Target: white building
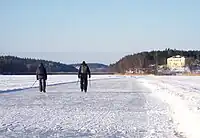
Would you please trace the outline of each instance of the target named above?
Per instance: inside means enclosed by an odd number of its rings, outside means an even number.
[[[174,56],[167,59],[167,67],[171,69],[174,68],[180,68],[185,67],[188,63],[188,59],[182,56],[178,55],[176,56]]]

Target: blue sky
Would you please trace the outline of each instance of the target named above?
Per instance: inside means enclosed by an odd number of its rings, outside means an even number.
[[[68,64],[73,63],[80,62],[85,59],[88,62],[102,62],[108,64],[115,62],[125,55],[143,51],[169,48],[184,49],[200,49],[200,7],[200,1],[196,0],[189,1],[183,0],[112,0],[28,0],[0,0],[0,54],[8,54],[23,57],[28,57],[39,58],[63,62]]]

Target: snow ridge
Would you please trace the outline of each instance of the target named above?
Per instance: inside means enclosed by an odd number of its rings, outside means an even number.
[[[180,76],[182,77],[172,76],[153,76],[151,77],[142,77],[138,78],[138,81],[142,83],[142,84],[150,89],[154,95],[156,97],[160,99],[164,102],[170,105],[171,111],[171,115],[173,118],[174,123],[177,124],[177,131],[178,135],[182,137],[186,136],[188,138],[199,138],[200,136],[200,131],[199,127],[200,121],[200,85],[199,87],[200,81],[200,77],[188,77]]]

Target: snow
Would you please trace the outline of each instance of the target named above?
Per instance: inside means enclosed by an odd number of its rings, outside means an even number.
[[[143,77],[137,77],[138,81],[151,90],[153,95],[159,99],[166,103],[170,106],[171,114],[173,121],[177,126],[177,129],[178,135],[182,135],[182,137],[184,136],[188,138],[199,138],[200,136],[200,126],[199,128],[200,120],[200,77],[196,76],[147,76]]]
[[[112,76],[93,76],[92,80],[87,93],[81,92],[77,83],[64,83],[57,85],[52,85],[47,87],[47,94],[39,92],[37,88],[24,89],[20,91],[6,92],[0,94],[0,137],[62,137],[110,137],[147,138],[176,138],[179,133],[176,130],[177,126],[174,124],[170,115],[170,106],[155,97],[153,92],[143,86],[142,79],[141,77],[119,76],[110,75]],[[10,80],[7,79],[6,83],[11,83],[6,86],[1,84],[1,90],[15,89],[20,87],[16,84],[21,84],[21,87],[29,87],[35,78],[32,76],[1,76],[6,78],[10,78]],[[50,76],[48,83],[51,84],[55,84],[63,82],[76,81],[77,77],[75,76]]]
[[[0,75],[0,92],[10,91],[17,90],[22,90],[24,89],[33,87],[33,85],[36,80],[36,76],[34,75]],[[65,83],[74,82],[78,81],[77,75],[48,75],[47,85],[52,85]],[[91,79],[98,79],[109,78],[112,76],[108,75],[93,75]],[[39,86],[38,81],[37,81],[34,86],[35,87]],[[117,77],[116,75],[115,77]]]

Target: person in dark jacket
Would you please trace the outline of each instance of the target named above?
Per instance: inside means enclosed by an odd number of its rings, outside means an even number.
[[[80,87],[82,92],[84,89],[85,93],[87,91],[88,81],[88,74],[90,79],[91,77],[91,75],[90,70],[88,66],[84,60],[80,66],[78,73],[78,78],[80,78]]]
[[[38,81],[39,79],[39,88],[40,92],[43,92],[41,91],[46,92],[46,87],[47,73],[45,68],[43,64],[41,63],[40,63],[36,71],[36,77]]]

